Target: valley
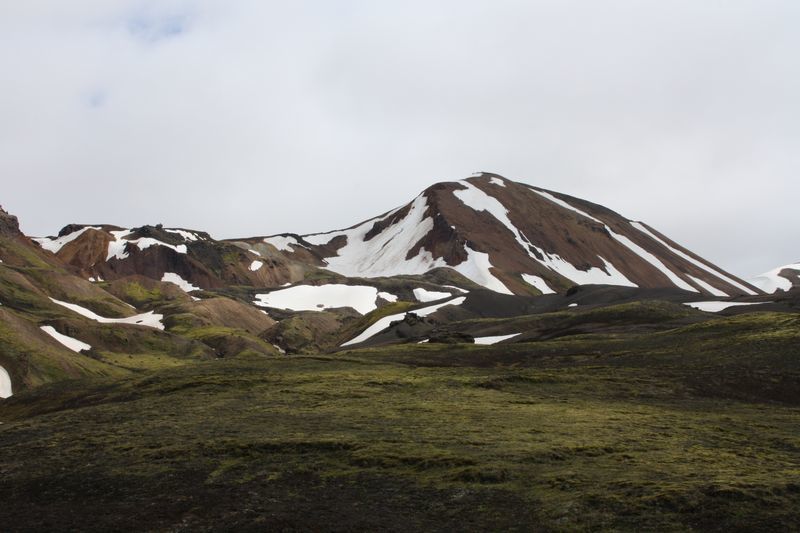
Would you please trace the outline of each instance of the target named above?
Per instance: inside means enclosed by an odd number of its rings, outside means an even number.
[[[593,203],[484,172],[462,181],[435,183],[403,206],[340,231],[217,240],[204,231],[153,224],[130,229],[108,224],[70,224],[52,237],[26,237],[14,216],[0,210],[0,479],[0,526],[5,531],[78,530],[210,531],[215,530],[542,530],[772,531],[793,529],[800,520],[800,272],[793,263],[747,281],[721,269],[650,227]]]

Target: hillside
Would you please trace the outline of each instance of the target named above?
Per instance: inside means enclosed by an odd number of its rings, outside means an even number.
[[[246,531],[658,530],[763,531],[790,530],[800,521],[797,467],[800,462],[800,290],[791,286],[793,267],[780,267],[760,290],[724,272],[648,226],[582,200],[484,174],[463,181],[434,184],[408,204],[351,228],[327,233],[216,240],[203,231],[157,226],[67,225],[57,236],[32,239],[20,233],[17,219],[0,209],[0,523],[5,531],[77,530]]]

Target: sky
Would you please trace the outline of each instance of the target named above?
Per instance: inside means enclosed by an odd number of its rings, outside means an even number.
[[[109,223],[127,227],[155,223],[207,231],[217,238],[325,231],[349,226],[407,202],[434,182],[459,180],[481,170],[600,203],[632,219],[644,221],[700,255],[739,276],[747,277],[800,259],[800,31],[800,3],[795,0],[493,0],[423,1],[337,0],[182,0],[30,0],[0,3],[0,205],[18,217],[28,235],[52,235],[68,223]]]

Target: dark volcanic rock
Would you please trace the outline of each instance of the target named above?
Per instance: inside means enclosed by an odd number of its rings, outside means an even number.
[[[9,236],[17,236],[21,235],[19,228],[19,223],[17,217],[8,213],[0,205],[0,233]]]
[[[425,337],[431,331],[439,324],[433,319],[426,317],[421,317],[412,312],[408,312],[403,319],[396,321],[390,323],[390,327],[398,338],[405,339],[409,339]]]
[[[474,337],[468,333],[451,331],[433,332],[429,338],[429,343],[451,344],[464,343],[474,343]]]

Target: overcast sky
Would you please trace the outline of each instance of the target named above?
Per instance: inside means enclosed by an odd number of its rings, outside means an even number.
[[[218,238],[329,230],[351,225],[406,202],[435,181],[460,179],[482,170],[601,203],[633,219],[641,219],[725,269],[745,277],[800,259],[800,7],[798,0],[458,1],[242,0],[193,1],[28,0],[0,3],[0,204],[19,217],[28,235],[55,234],[65,223],[163,224],[205,230]]]

